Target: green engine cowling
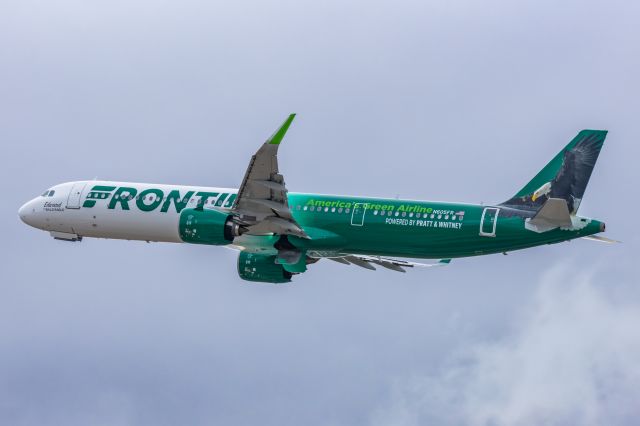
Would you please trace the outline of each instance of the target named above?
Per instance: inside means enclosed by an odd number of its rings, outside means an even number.
[[[196,209],[185,209],[180,213],[179,228],[179,234],[181,239],[185,242],[189,243],[213,245],[226,245],[231,243],[236,235],[237,228],[232,220],[231,215],[215,210],[194,208]]]
[[[248,281],[259,282],[278,283],[289,283],[293,274],[285,270],[283,266],[276,263],[276,255],[269,255],[240,252],[238,258],[238,273],[241,278]]]

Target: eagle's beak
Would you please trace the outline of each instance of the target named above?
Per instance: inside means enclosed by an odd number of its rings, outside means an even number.
[[[548,194],[550,190],[551,186],[551,182],[547,182],[538,189],[532,194],[532,201],[534,202],[542,195]]]

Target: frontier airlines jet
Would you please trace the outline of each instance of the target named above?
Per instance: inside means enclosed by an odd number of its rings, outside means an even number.
[[[581,238],[613,241],[595,234],[605,231],[604,222],[576,215],[578,208],[607,133],[600,130],[583,130],[528,183],[510,199],[499,204],[485,205],[288,192],[278,166],[277,151],[295,115],[292,114],[251,159],[239,189],[101,181],[83,181],[64,183],[52,187],[20,208],[19,216],[27,225],[47,231],[58,240],[79,241],[86,237],[200,244],[229,247],[239,251],[237,269],[241,278],[250,281],[283,283],[291,281],[292,276],[306,271],[308,266],[324,259],[373,270],[378,266],[401,272],[413,267],[446,265],[453,258],[499,253]],[[432,263],[423,264],[397,259],[393,257],[435,259]]]

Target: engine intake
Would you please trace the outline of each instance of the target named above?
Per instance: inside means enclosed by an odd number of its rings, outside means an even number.
[[[226,213],[215,210],[194,208],[196,209],[186,209],[181,212],[179,223],[179,233],[180,237],[184,242],[197,244],[218,245],[226,245],[231,243],[235,237],[240,235],[240,227],[233,221],[232,216]]]
[[[238,258],[238,273],[241,278],[248,281],[258,282],[279,283],[287,283],[291,281],[292,273],[285,270],[282,265],[276,263],[276,255],[271,255],[257,254],[244,252],[240,252]]]

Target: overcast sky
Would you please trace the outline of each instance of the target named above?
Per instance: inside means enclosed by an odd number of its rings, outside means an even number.
[[[15,425],[480,425],[564,425],[635,424],[640,416],[640,290],[637,274],[638,243],[638,114],[640,110],[640,5],[627,1],[359,1],[63,1],[51,2],[21,0],[0,2],[0,157],[4,196],[0,208],[0,423]],[[614,247],[582,240],[502,255],[454,260],[449,267],[401,274],[320,262],[286,286],[242,282],[236,275],[236,254],[225,248],[86,239],[80,244],[63,243],[21,223],[16,213],[20,205],[57,182],[94,179],[238,187],[251,155],[291,111],[299,113],[280,150],[280,166],[290,191],[315,192],[491,203],[510,198],[583,127],[610,130],[579,213],[607,221],[607,236],[625,241]]]

